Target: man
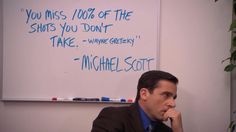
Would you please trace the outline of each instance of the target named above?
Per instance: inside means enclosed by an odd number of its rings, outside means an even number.
[[[175,100],[177,96],[177,87],[178,79],[174,76],[169,73],[163,71],[159,71],[153,70],[154,71],[149,71],[145,73],[140,77],[137,88],[137,93],[135,103],[130,106],[120,107],[112,107],[104,108],[100,113],[96,119],[94,120],[93,125],[92,132],[183,132],[181,117],[181,113],[174,109],[176,105]],[[163,121],[167,121],[169,119],[171,122],[171,128],[164,124]]]

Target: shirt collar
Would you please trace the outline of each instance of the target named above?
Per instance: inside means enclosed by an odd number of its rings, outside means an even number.
[[[149,126],[150,125],[154,126],[156,124],[153,120],[152,122],[151,120],[140,106],[138,103],[139,109],[139,111],[141,118],[144,129],[145,129],[146,131]]]

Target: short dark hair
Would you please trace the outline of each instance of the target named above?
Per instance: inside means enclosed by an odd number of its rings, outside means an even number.
[[[176,86],[178,83],[178,79],[173,75],[167,72],[155,70],[150,70],[152,71],[148,71],[144,73],[143,73],[139,79],[137,89],[136,102],[140,99],[140,92],[141,88],[147,88],[151,93],[156,87],[156,86],[160,80],[166,80],[171,82],[175,84]]]

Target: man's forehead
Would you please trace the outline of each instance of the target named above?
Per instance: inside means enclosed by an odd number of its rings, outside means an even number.
[[[168,92],[174,94],[178,93],[177,92],[177,88],[175,87],[158,87],[153,90],[155,90],[159,92]]]
[[[169,92],[175,94],[176,94],[177,90],[177,88],[176,84],[173,83],[169,81],[162,80],[160,81],[159,82],[155,89],[153,90],[156,90],[160,92]]]

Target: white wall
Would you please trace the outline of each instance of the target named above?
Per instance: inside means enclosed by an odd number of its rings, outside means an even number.
[[[212,0],[180,0],[176,1],[168,0],[161,0],[161,28],[160,35],[161,53],[161,69],[168,71],[179,77],[179,92],[177,106],[178,109],[183,112],[183,120],[185,132],[221,132],[225,131],[230,120],[230,74],[223,71],[225,65],[220,62],[229,55],[230,39],[230,32],[227,31],[231,21],[232,0],[220,0],[216,3]],[[109,104],[90,104],[68,103],[57,103],[11,102],[0,102],[0,131],[3,132],[90,132],[92,122],[100,110]]]
[[[180,81],[179,89],[180,93],[178,103],[179,108],[184,111],[183,115],[185,131],[188,132],[226,132],[227,124],[229,124],[230,114],[230,74],[223,71],[224,65],[220,62],[229,55],[230,39],[229,25],[231,24],[232,0],[220,0],[216,3],[212,0],[183,0],[176,2],[162,0],[161,35],[161,68],[175,74],[179,77]]]

